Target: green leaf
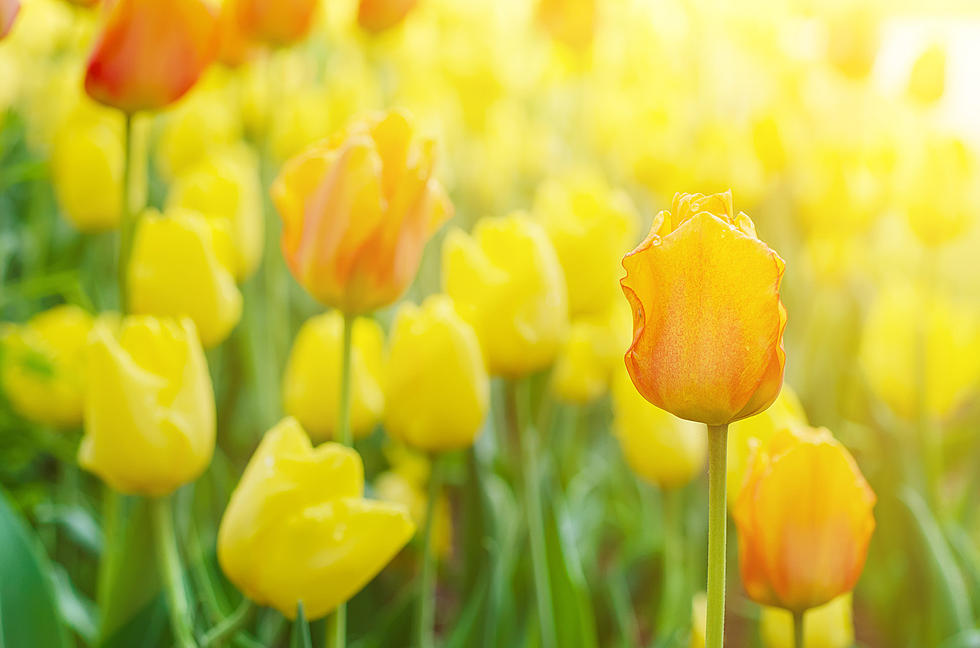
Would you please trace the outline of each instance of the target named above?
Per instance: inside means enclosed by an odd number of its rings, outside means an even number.
[[[52,567],[32,530],[10,507],[5,492],[0,492],[0,596],[0,646],[11,648],[34,646],[48,648],[68,647],[68,633],[60,620],[54,592],[49,577]]]
[[[81,637],[87,645],[95,645],[98,635],[98,613],[95,604],[85,596],[78,592],[65,569],[56,563],[51,574],[53,585],[56,595],[57,603],[61,616],[71,629]]]
[[[36,507],[34,512],[40,524],[53,524],[62,528],[73,541],[77,545],[94,555],[99,555],[103,547],[103,540],[102,531],[90,512],[84,507],[80,505],[63,505],[46,502]]]
[[[559,493],[552,493],[550,513],[546,510],[545,531],[548,553],[548,565],[553,593],[556,619],[563,620],[558,625],[558,645],[563,647],[598,648],[594,613],[588,588],[572,533],[572,520]]]
[[[293,625],[291,640],[290,644],[291,648],[312,648],[312,644],[309,624],[305,616],[304,608],[302,602],[299,602],[297,608],[297,615]]]

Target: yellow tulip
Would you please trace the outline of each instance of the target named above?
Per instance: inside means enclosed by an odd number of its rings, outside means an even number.
[[[212,347],[223,341],[239,321],[242,311],[242,298],[230,269],[233,265],[234,250],[227,224],[208,220],[199,214],[187,211],[174,211],[163,217],[151,210],[144,214],[136,231],[128,272],[129,307],[133,313],[162,316],[189,317],[194,321],[204,347]]]
[[[272,122],[270,126],[269,141],[272,153],[279,160],[286,160],[298,154],[312,144],[327,137],[332,131],[328,108],[332,90],[325,87],[305,85],[289,93],[288,98],[271,113]]]
[[[80,425],[82,418],[84,379],[84,350],[93,321],[90,315],[76,306],[62,305],[40,313],[24,325],[11,325],[4,333],[2,339],[2,384],[4,392],[14,410],[25,418],[40,423],[62,426]]]
[[[928,415],[943,418],[950,416],[977,390],[980,373],[980,318],[974,308],[947,298],[937,291],[924,298],[917,290],[902,283],[884,288],[875,298],[866,317],[859,357],[859,362],[873,392],[897,414],[912,421],[919,414],[919,402],[923,404]],[[920,367],[918,355],[920,340],[924,343],[921,350],[924,366]]]
[[[264,224],[258,162],[254,153],[243,144],[211,155],[176,178],[170,189],[167,200],[167,209],[186,209],[200,213],[209,219],[222,220],[226,222],[232,237],[234,252],[233,272],[237,280],[242,281],[250,276],[259,265],[263,249],[264,233]]]
[[[80,231],[90,232],[114,228],[118,224],[122,206],[122,186],[124,170],[123,125],[121,118],[115,111],[98,106],[94,102],[82,101],[59,126],[55,132],[51,156],[52,181],[59,204],[65,217]]]
[[[305,615],[312,620],[328,614],[363,588],[411,538],[415,528],[404,506],[363,498],[363,467],[360,456],[353,449],[331,442],[313,448],[307,435],[296,421],[288,417],[267,433],[248,464],[230,500],[219,527],[217,549],[219,562],[226,576],[250,599],[261,605],[272,605],[288,618],[295,618],[298,603],[303,602]]]
[[[924,104],[931,104],[940,100],[944,94],[946,81],[946,49],[938,43],[933,43],[917,58],[911,70],[907,90],[909,97]]]
[[[583,317],[572,321],[551,373],[551,388],[557,398],[569,403],[589,403],[607,392],[613,373],[622,365],[622,357],[630,342],[631,332],[631,318],[629,310],[624,300],[615,300],[608,308],[607,312],[598,317]]]
[[[595,34],[599,2],[595,0],[541,0],[538,6],[538,22],[553,38],[576,50],[588,48],[591,44]]]
[[[413,447],[431,452],[447,451],[472,445],[485,419],[489,404],[489,380],[475,331],[458,314],[451,299],[443,295],[429,297],[420,307],[405,303],[399,310],[392,328],[386,375],[385,406],[385,429],[389,434]]]
[[[706,639],[707,599],[705,592],[699,592],[692,597],[692,623],[690,644],[690,648],[704,648]]]
[[[854,635],[852,619],[852,594],[849,592],[835,598],[824,605],[808,610],[804,615],[804,645],[800,647],[793,647],[793,621],[791,612],[779,608],[763,607],[760,623],[760,630],[765,648],[850,648],[854,643]]]
[[[561,181],[551,180],[540,187],[536,195],[532,215],[545,229],[555,249],[564,272],[568,290],[569,312],[572,317],[602,314],[608,311],[611,301],[621,301],[619,283],[622,272],[620,261],[622,253],[636,243],[637,219],[634,207],[625,193],[611,190],[599,177],[580,172]]]
[[[555,359],[568,326],[568,313],[565,281],[557,255],[543,228],[519,214],[507,217],[484,219],[478,222],[472,236],[457,229],[449,232],[443,246],[443,284],[445,291],[454,301],[460,313],[476,330],[491,373],[511,377],[523,375],[546,367]]]
[[[414,524],[419,528],[424,528],[428,504],[428,495],[425,481],[419,484],[397,470],[391,470],[380,474],[374,481],[374,492],[380,500],[404,506],[409,513]],[[444,558],[449,555],[452,544],[452,527],[449,500],[442,494],[436,501],[432,532],[433,536],[432,542],[435,555]]]
[[[300,328],[290,353],[283,378],[284,411],[297,419],[316,441],[330,439],[335,437],[338,416],[343,326],[343,317],[337,310],[308,319]],[[370,434],[380,421],[384,407],[383,376],[383,357],[384,335],[379,324],[370,318],[358,318],[354,324],[352,340],[351,375],[351,402],[350,421],[353,438],[362,438]]]
[[[119,323],[106,319],[98,320],[93,328],[86,354],[86,388],[84,402],[84,437],[79,448],[78,461],[83,468],[95,473],[116,490],[129,494],[164,495],[197,478],[210,463],[215,441],[215,407],[210,374],[193,322],[187,318],[175,320],[136,315],[125,317]]]
[[[927,138],[923,151],[909,156],[912,166],[907,170],[905,185],[908,189],[904,206],[910,227],[923,244],[934,247],[945,244],[962,236],[976,220],[976,215],[980,209],[980,196],[976,182],[978,166],[970,149],[961,138],[942,135],[932,135]]]
[[[869,6],[856,3],[848,9],[837,11],[827,20],[827,52],[829,60],[842,74],[853,79],[865,79],[870,73],[878,52],[880,37],[877,17]]]
[[[784,384],[779,396],[769,408],[760,414],[735,422],[729,426],[727,453],[727,490],[729,506],[733,508],[746,477],[752,456],[758,447],[766,444],[778,431],[807,423],[807,417],[794,390],[789,385]]]
[[[707,454],[707,436],[703,425],[681,419],[650,404],[638,393],[625,369],[619,368],[612,384],[613,428],[627,462],[633,471],[644,480],[664,488],[683,486],[703,471]]]

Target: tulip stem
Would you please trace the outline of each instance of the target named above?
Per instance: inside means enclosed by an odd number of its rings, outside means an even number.
[[[154,526],[158,568],[165,585],[171,624],[175,637],[175,643],[180,648],[197,648],[197,644],[193,636],[191,610],[188,603],[182,571],[182,567],[175,536],[171,497],[167,496],[153,499],[151,504]]]
[[[662,490],[663,516],[663,552],[664,586],[657,618],[660,633],[665,635],[677,627],[679,620],[678,606],[681,601],[689,601],[690,597],[686,593],[683,552],[683,508],[680,499],[681,494],[676,488]]]
[[[124,116],[123,147],[124,154],[123,163],[123,172],[121,192],[121,206],[119,230],[119,244],[117,264],[117,282],[119,293],[119,305],[121,313],[125,314],[129,311],[128,296],[128,267],[135,227],[135,220],[131,206],[132,198],[131,186],[133,179],[132,167],[136,157],[133,150],[134,146],[134,115],[127,112]]]
[[[422,648],[432,648],[435,644],[434,628],[435,614],[435,601],[438,563],[433,546],[434,519],[436,514],[438,500],[441,494],[445,461],[442,454],[432,456],[431,469],[428,487],[428,496],[424,526],[422,563],[417,610],[417,647]]]
[[[805,625],[804,612],[793,612],[794,642],[794,648],[804,648],[805,634]]]
[[[707,572],[707,603],[706,648],[722,648],[724,639],[726,563],[727,503],[726,483],[727,443],[728,425],[708,426],[709,464],[708,468],[709,476],[708,561]]]

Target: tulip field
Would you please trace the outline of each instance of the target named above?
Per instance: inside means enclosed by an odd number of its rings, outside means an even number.
[[[0,0],[0,648],[980,648],[980,11],[969,0]]]

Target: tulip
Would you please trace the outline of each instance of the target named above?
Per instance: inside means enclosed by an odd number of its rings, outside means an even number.
[[[621,284],[634,313],[634,338],[626,356],[626,365],[637,388],[651,403],[680,417],[713,425],[723,425],[762,412],[775,400],[781,387],[785,358],[781,339],[787,316],[780,300],[779,288],[784,266],[782,259],[757,237],[749,216],[734,213],[731,192],[707,196],[696,194],[675,194],[671,211],[660,211],[646,240],[622,260],[627,273]]]
[[[911,70],[908,85],[907,92],[910,98],[923,104],[933,104],[941,99],[945,91],[946,71],[946,50],[939,43],[934,43],[923,52],[916,60]]]
[[[6,36],[12,27],[15,20],[20,9],[20,4],[19,0],[0,0],[0,39]]]
[[[193,320],[205,347],[212,347],[223,341],[239,321],[242,311],[242,298],[231,272],[234,256],[231,235],[225,224],[209,220],[194,212],[179,211],[163,216],[151,211],[143,216],[136,233],[127,281],[129,306],[133,313],[161,316],[188,317]]]
[[[854,645],[854,634],[852,618],[852,596],[850,592],[839,596],[824,605],[810,609],[804,616],[804,645],[797,647],[793,645],[794,639],[793,619],[791,614],[785,610],[767,607],[763,608],[760,624],[760,630],[765,648],[849,648]]]
[[[172,0],[166,3],[155,0],[117,0],[109,5],[106,21],[88,63],[85,79],[85,89],[90,96],[100,102],[128,113],[161,108],[177,100],[191,88],[212,60],[216,45],[216,21],[211,9],[201,0]]]
[[[355,450],[330,442],[314,448],[299,423],[288,417],[268,432],[250,460],[221,520],[217,544],[218,560],[226,576],[249,598],[260,605],[271,605],[292,620],[296,615],[298,603],[302,602],[306,618],[315,619],[328,614],[361,590],[411,538],[415,527],[403,506],[363,498],[363,464]]]
[[[551,375],[551,388],[557,398],[566,402],[583,404],[591,402],[603,395],[608,389],[614,372],[622,368],[622,352],[629,345],[631,328],[630,313],[624,301],[619,300],[610,305],[607,313],[597,317],[585,317],[573,320],[555,362]]]
[[[476,333],[457,313],[451,300],[444,295],[428,297],[421,307],[405,303],[399,310],[392,327],[386,376],[384,427],[389,434],[413,447],[431,452],[439,452],[463,448],[472,445],[485,419],[489,404],[489,380]]]
[[[427,521],[427,511],[428,505],[425,481],[419,483],[396,469],[381,473],[374,481],[374,492],[380,500],[403,506],[408,511],[413,522],[417,528],[424,528]],[[434,507],[434,515],[432,531],[432,549],[435,556],[445,558],[449,555],[452,547],[452,522],[449,501],[444,495],[440,495]]]
[[[424,243],[453,212],[441,185],[434,179],[435,145],[431,139],[415,137],[408,115],[396,110],[355,123],[330,140],[320,142],[287,163],[272,186],[272,198],[283,220],[282,249],[291,273],[310,294],[327,306],[336,307],[348,314],[364,313],[395,302],[416,275]]]
[[[84,381],[84,350],[93,321],[90,315],[76,306],[62,305],[40,313],[23,325],[9,327],[0,339],[3,351],[0,377],[4,393],[14,410],[25,418],[39,423],[65,427],[79,425],[82,420]]]
[[[55,132],[51,157],[51,174],[55,193],[63,214],[79,231],[94,232],[113,228],[118,225],[122,211],[124,164],[123,127],[118,115],[95,104],[90,106],[83,103],[68,116]]]
[[[636,392],[625,370],[619,369],[612,385],[613,429],[628,465],[642,479],[663,488],[676,488],[686,484],[704,471],[707,450],[707,436],[703,427],[695,423],[678,418],[667,412],[652,405]]]
[[[843,75],[856,80],[865,79],[870,73],[876,59],[880,38],[878,21],[872,10],[866,5],[855,4],[848,9],[840,11],[831,16],[827,24],[827,53],[829,60]]]
[[[277,160],[287,160],[299,154],[307,148],[311,142],[322,140],[335,130],[325,115],[330,115],[330,104],[332,89],[315,85],[305,85],[285,94],[281,105],[277,106],[271,111],[268,135],[269,148]]]
[[[980,366],[975,359],[980,356],[980,318],[975,308],[937,293],[924,297],[915,289],[902,283],[884,287],[873,300],[866,318],[859,355],[859,363],[873,392],[897,414],[907,420],[915,420],[920,413],[942,419],[953,415],[980,386]]]
[[[338,419],[343,318],[339,312],[334,311],[308,319],[299,330],[290,353],[283,378],[284,411],[297,418],[315,440],[336,439]],[[384,336],[378,322],[367,318],[358,318],[353,325],[351,368],[351,430],[355,438],[363,438],[372,432],[381,419],[385,402],[382,373]]]
[[[256,53],[257,45],[244,33],[238,18],[238,8],[235,0],[222,0],[217,20],[218,41],[217,60],[221,63],[231,68],[236,68],[250,61]]]
[[[318,4],[318,0],[229,0],[235,4],[239,26],[244,36],[248,39],[276,47],[285,46],[304,39],[310,31]]]
[[[976,220],[976,215],[980,209],[980,196],[976,185],[977,163],[967,144],[960,138],[941,135],[928,138],[921,153],[909,156],[914,162],[906,173],[905,180],[908,191],[903,204],[910,227],[920,241],[930,247],[937,247],[956,240],[965,234]]]
[[[588,48],[593,41],[596,25],[598,9],[597,0],[540,0],[538,7],[538,22],[553,38],[572,48],[580,50]]]
[[[596,315],[608,312],[611,302],[622,300],[618,296],[618,281],[621,275],[620,259],[623,251],[635,243],[637,217],[633,205],[624,193],[613,191],[600,179],[586,173],[568,177],[562,182],[550,181],[541,186],[536,194],[532,216],[545,228],[561,263],[567,283],[570,315],[574,318],[583,315]]]
[[[264,241],[264,229],[258,159],[244,144],[212,154],[175,179],[167,196],[167,210],[189,210],[197,212],[211,220],[225,223],[231,234],[233,249],[232,271],[237,281],[243,281],[253,274],[261,261]]]
[[[79,464],[100,477],[113,488],[123,493],[158,496],[167,494],[198,477],[210,463],[215,441],[215,407],[210,375],[194,324],[190,319],[171,320],[145,316],[129,316],[116,323],[108,319],[98,320],[93,327],[86,353],[86,387],[84,401],[84,435],[78,453]]]
[[[705,592],[699,592],[692,597],[692,623],[690,643],[690,648],[704,648],[706,643],[705,631],[707,622],[707,598]]]
[[[851,455],[828,431],[796,429],[779,431],[757,455],[734,509],[734,517],[738,531],[742,580],[748,596],[760,604],[784,608],[797,614],[822,605],[853,589],[862,571],[868,546],[875,524],[872,511],[876,499]]]
[[[518,214],[503,218],[481,219],[471,237],[460,230],[449,231],[443,246],[443,289],[454,301],[462,317],[474,326],[492,374],[517,377],[546,367],[555,359],[568,326],[568,316],[566,287],[559,260],[543,228]]]
[[[362,28],[370,32],[381,32],[391,28],[402,22],[411,10],[418,4],[418,0],[360,0],[358,8],[358,22]]]

